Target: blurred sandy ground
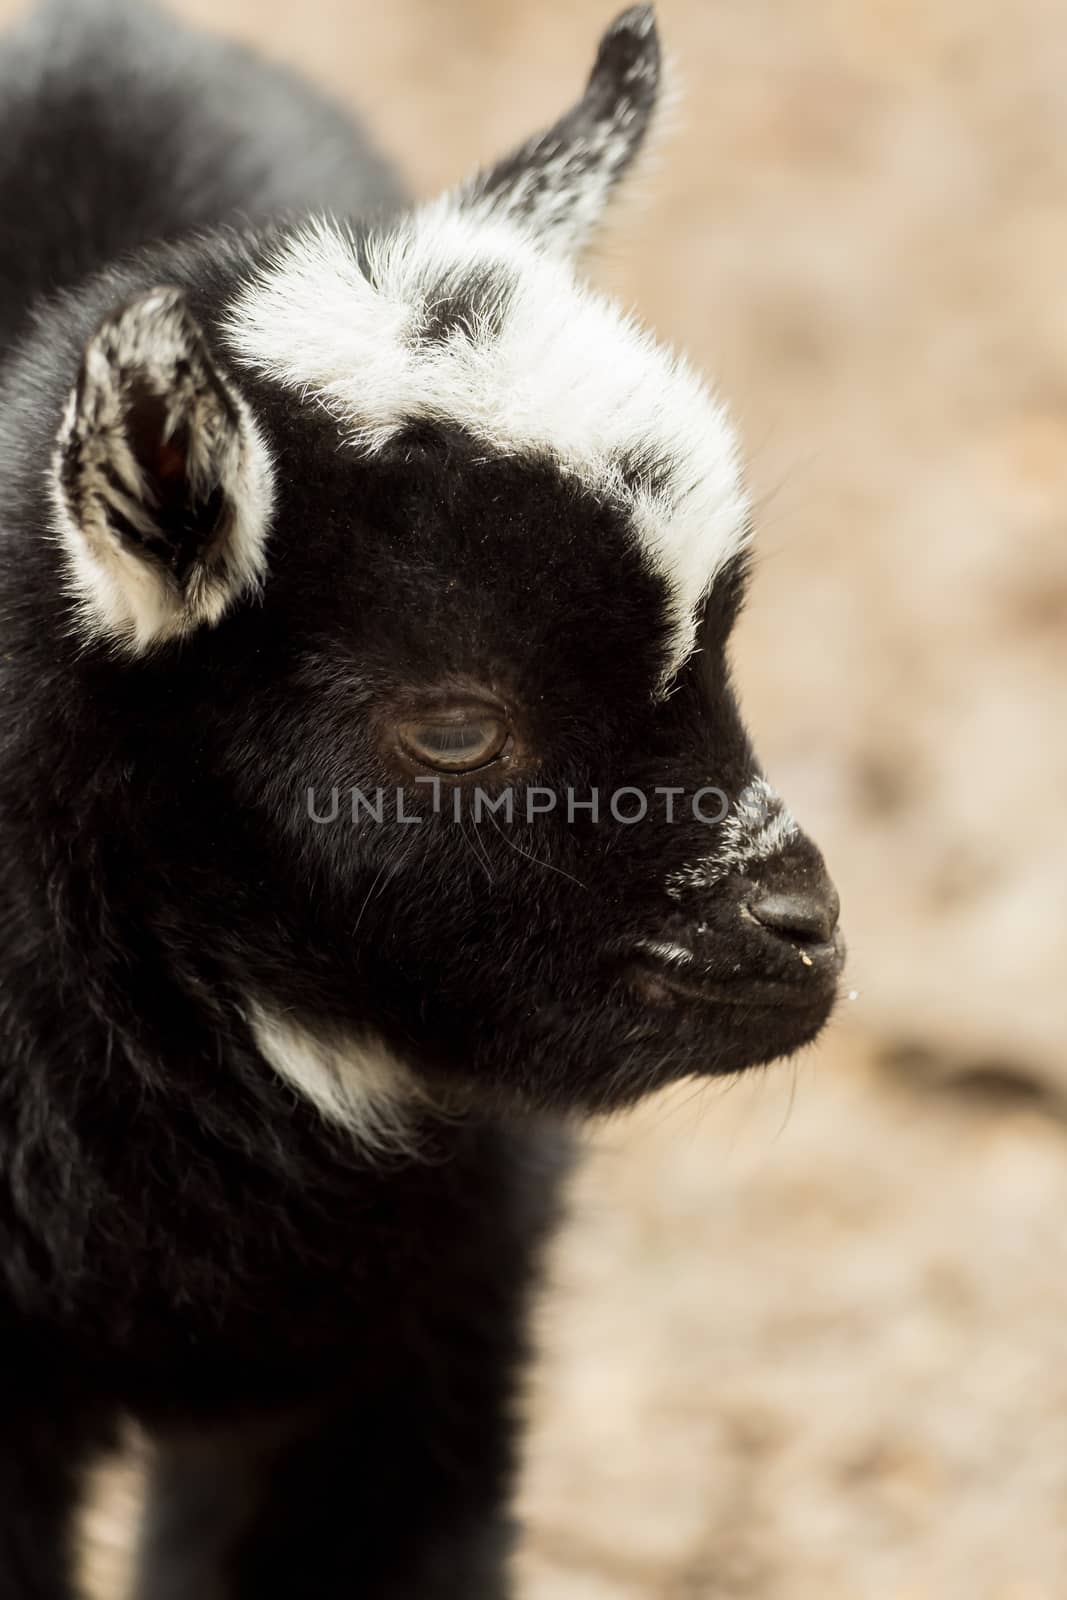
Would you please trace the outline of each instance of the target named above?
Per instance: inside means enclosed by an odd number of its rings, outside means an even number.
[[[1067,1592],[1067,1049],[1067,843],[1067,13],[1062,0],[660,0],[661,25],[689,92],[657,177],[596,273],[715,377],[743,424],[760,515],[761,566],[736,653],[743,698],[768,770],[825,848],[841,887],[859,997],[819,1055],[737,1086],[661,1103],[594,1134],[545,1307],[527,1487],[524,1600],[1061,1600]],[[186,14],[258,42],[363,108],[422,195],[547,122],[578,91],[611,0],[183,0]]]

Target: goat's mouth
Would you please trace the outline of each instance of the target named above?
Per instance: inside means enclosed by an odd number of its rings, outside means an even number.
[[[626,971],[627,980],[642,1000],[658,1005],[680,1002],[718,1007],[757,1008],[776,1008],[812,1010],[826,1003],[826,992],[820,988],[814,992],[808,985],[766,980],[731,979],[724,981],[691,981],[652,963],[636,961]]]
[[[807,1016],[829,1013],[837,993],[837,982],[844,964],[844,943],[837,937],[830,943],[796,950],[795,976],[771,976],[748,970],[723,976],[704,966],[694,952],[676,944],[651,940],[640,943],[625,963],[624,978],[633,993],[646,1005],[725,1008],[738,1012],[790,1011]]]

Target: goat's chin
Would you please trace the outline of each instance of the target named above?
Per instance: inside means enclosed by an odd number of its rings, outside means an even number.
[[[408,1038],[404,1054],[432,1104],[446,1104],[464,1120],[469,1113],[507,1118],[527,1112],[582,1116],[622,1110],[679,1081],[726,1076],[787,1059],[816,1040],[831,1016],[838,995],[839,962],[819,972],[801,963],[803,977],[789,981],[762,976],[726,980],[641,962],[628,962],[597,990],[595,979],[568,994],[546,984],[523,1005],[496,1012],[472,1004],[442,1020],[421,1048]]]
[[[690,1059],[692,1072],[711,1075],[736,1072],[786,1059],[816,1040],[831,1017],[836,996],[832,993],[813,996],[780,998],[759,994],[732,997],[720,1003],[706,999],[674,1003],[670,1010],[673,1050],[682,1045]]]
[[[588,1018],[579,1038],[549,1042],[542,1036],[521,1042],[513,1037],[507,1062],[484,1053],[466,1082],[465,1106],[505,1117],[531,1112],[580,1117],[622,1111],[681,1081],[729,1076],[787,1059],[816,1040],[828,1021],[833,1005],[832,995],[801,1005],[754,999],[748,1004],[692,1002],[680,996],[639,1016]]]
[[[601,1105],[626,1106],[678,1080],[727,1076],[788,1059],[817,1040],[831,1018],[837,996],[835,987],[829,984],[805,992],[766,985],[724,986],[723,991],[689,991],[684,984],[660,989],[653,978],[643,1022],[649,1032],[640,1048],[621,1054],[622,1065],[605,1083]]]

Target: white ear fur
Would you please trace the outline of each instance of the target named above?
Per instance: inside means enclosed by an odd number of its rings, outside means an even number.
[[[505,219],[522,227],[546,247],[570,254],[580,251],[601,222],[615,190],[622,185],[647,138],[663,99],[660,47],[652,5],[640,3],[618,16],[603,36],[582,98],[553,126],[459,188],[451,199],[458,211],[489,219]]]
[[[159,287],[106,319],[85,348],[78,381],[66,408],[54,458],[50,485],[59,538],[83,634],[106,637],[134,653],[219,620],[239,595],[261,582],[265,563],[265,540],[272,506],[273,476],[269,453],[246,403],[217,367],[201,331],[178,290]]]

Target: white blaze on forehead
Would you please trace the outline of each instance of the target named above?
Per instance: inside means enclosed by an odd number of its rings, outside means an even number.
[[[747,542],[748,512],[731,424],[692,369],[602,296],[577,281],[570,266],[511,223],[457,210],[446,201],[437,201],[359,245],[341,226],[322,220],[289,235],[274,259],[242,292],[227,318],[226,335],[239,360],[330,410],[350,445],[373,453],[413,418],[455,422],[496,450],[548,452],[566,472],[626,509],[645,557],[670,586],[672,633],[668,678],[693,648],[696,610],[720,570]],[[436,302],[463,302],[466,293],[475,311],[437,337],[425,333]]]
[[[667,881],[667,892],[675,899],[682,900],[688,891],[708,889],[732,872],[744,874],[753,863],[771,859],[799,837],[800,829],[794,817],[775,790],[763,778],[755,778],[742,791],[730,812],[719,826],[717,847],[711,854],[672,874]]]

